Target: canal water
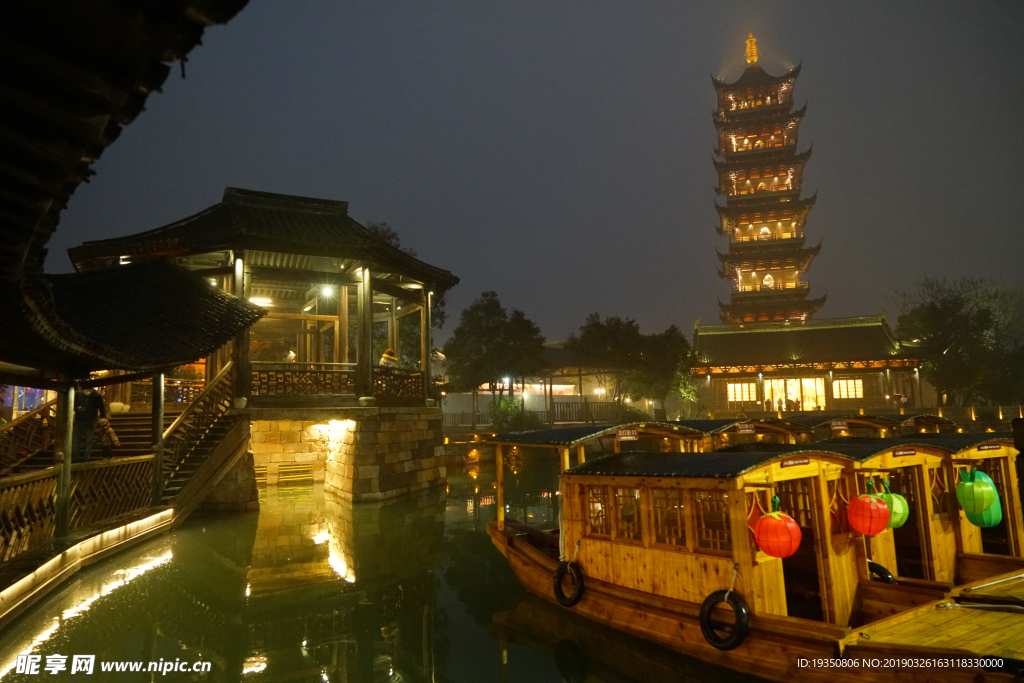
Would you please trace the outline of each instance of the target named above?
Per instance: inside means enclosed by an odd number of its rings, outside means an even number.
[[[262,490],[259,513],[192,516],[179,530],[90,567],[0,633],[0,679],[5,683],[46,680],[310,682],[323,683],[454,683],[488,681],[504,683],[695,682],[755,680],[675,654],[595,624],[525,592],[487,536],[484,525],[496,517],[493,463],[449,471],[448,487],[389,507],[353,505],[325,493],[320,486],[272,487]],[[551,451],[517,453],[506,465],[507,514],[547,528],[557,525],[557,464]],[[39,674],[27,673],[34,657]]]

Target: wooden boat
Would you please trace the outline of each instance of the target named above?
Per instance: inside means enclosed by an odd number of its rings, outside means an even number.
[[[1011,681],[1024,656],[1024,561],[1021,557],[1022,521],[1012,441],[1008,435],[931,435],[918,439],[842,439],[810,445],[750,444],[731,452],[619,452],[569,466],[569,448],[562,448],[561,529],[545,532],[504,516],[500,444],[498,450],[498,519],[487,527],[492,540],[529,591],[596,621],[694,657],[771,680],[845,681],[894,680]],[[986,551],[983,537],[968,523],[951,495],[963,469],[981,463],[989,469],[1003,505],[1002,555]],[[905,535],[889,530],[869,538],[849,528],[847,504],[883,478],[900,485],[916,515]],[[784,559],[768,555],[754,543],[753,527],[775,496],[801,529],[802,539],[796,553]],[[917,669],[882,656],[873,666],[857,665],[852,652],[899,653],[903,660],[945,659],[929,669]],[[985,598],[969,588],[1001,580]],[[979,631],[1009,629],[1014,636],[984,638]],[[974,658],[1000,659],[985,670]],[[872,581],[872,569],[893,583]],[[935,629],[955,617],[945,632]],[[933,636],[939,646],[921,644]]]

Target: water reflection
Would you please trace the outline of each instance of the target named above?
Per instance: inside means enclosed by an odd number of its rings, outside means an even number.
[[[264,489],[259,514],[195,517],[177,531],[91,567],[0,634],[0,677],[4,682],[38,680],[38,675],[19,674],[13,667],[18,653],[55,655],[95,654],[97,680],[150,680],[151,674],[101,673],[100,661],[208,661],[213,666],[208,674],[169,673],[166,679],[258,683],[287,680],[326,683],[459,683],[464,681],[553,682],[582,680],[578,671],[587,671],[588,681],[744,680],[731,674],[704,675],[707,668],[578,618],[570,612],[527,595],[485,533],[486,523],[496,518],[494,463],[481,460],[450,474],[448,486],[394,505],[355,505],[325,494],[320,488]],[[521,451],[511,458],[505,476],[508,513],[542,527],[558,526],[557,462],[550,451]],[[669,671],[683,671],[687,676],[667,677]]]

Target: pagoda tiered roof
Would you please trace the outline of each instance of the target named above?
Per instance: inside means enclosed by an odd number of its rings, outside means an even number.
[[[717,253],[723,268],[721,276],[726,279],[735,279],[735,269],[752,270],[765,270],[785,268],[794,268],[803,273],[809,268],[811,262],[820,252],[821,244],[811,247],[802,247],[803,237],[790,240],[780,240],[773,243],[750,243],[754,246],[741,251],[734,249],[728,254]]]
[[[773,76],[756,64],[746,68],[737,80],[729,83],[715,77],[711,77],[716,91],[727,91],[734,88],[780,84],[786,81],[794,81],[799,75],[802,65],[799,64],[780,76]]]
[[[793,110],[786,104],[745,109],[729,110],[722,112],[714,112],[712,116],[715,127],[720,130],[729,126],[733,126],[742,128],[777,120],[787,120],[800,121],[806,114],[807,104],[797,110]]]
[[[800,153],[794,153],[791,146],[784,146],[756,150],[757,153],[727,154],[722,161],[713,160],[714,167],[719,171],[730,170],[737,170],[745,168],[768,165],[798,165],[803,166],[812,156],[813,146]]]
[[[733,204],[723,206],[716,204],[716,209],[722,221],[722,225],[716,229],[723,234],[723,226],[734,227],[739,224],[739,217],[744,214],[750,216],[757,213],[762,214],[762,221],[769,220],[782,220],[781,213],[786,210],[790,210],[790,217],[785,220],[797,221],[797,229],[802,228],[808,212],[816,200],[816,194],[803,199],[795,199],[789,198],[780,202],[778,198],[772,198],[768,201],[755,203],[748,202],[741,205]],[[774,218],[767,218],[768,214],[775,214]]]
[[[792,319],[807,320],[824,305],[827,295],[814,299],[806,299],[809,290],[806,286],[800,289],[778,290],[763,290],[758,292],[734,293],[732,301],[727,304],[719,301],[719,306],[724,322],[731,324],[742,324],[751,316],[754,321],[761,319],[783,321]]]

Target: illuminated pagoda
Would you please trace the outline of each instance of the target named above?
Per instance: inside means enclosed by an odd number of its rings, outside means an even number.
[[[751,33],[746,42],[747,69],[731,84],[714,78],[718,107],[713,117],[718,136],[715,165],[719,178],[717,193],[726,197],[726,206],[716,205],[720,218],[719,233],[730,238],[729,251],[719,255],[722,278],[734,281],[729,304],[720,304],[722,322],[729,323],[809,319],[825,303],[825,297],[810,300],[808,283],[800,279],[821,248],[804,246],[804,225],[816,197],[800,198],[803,171],[812,151],[797,153],[798,131],[807,107],[793,111],[792,94],[800,69],[799,65],[781,76],[771,76],[759,66],[755,39]]]

